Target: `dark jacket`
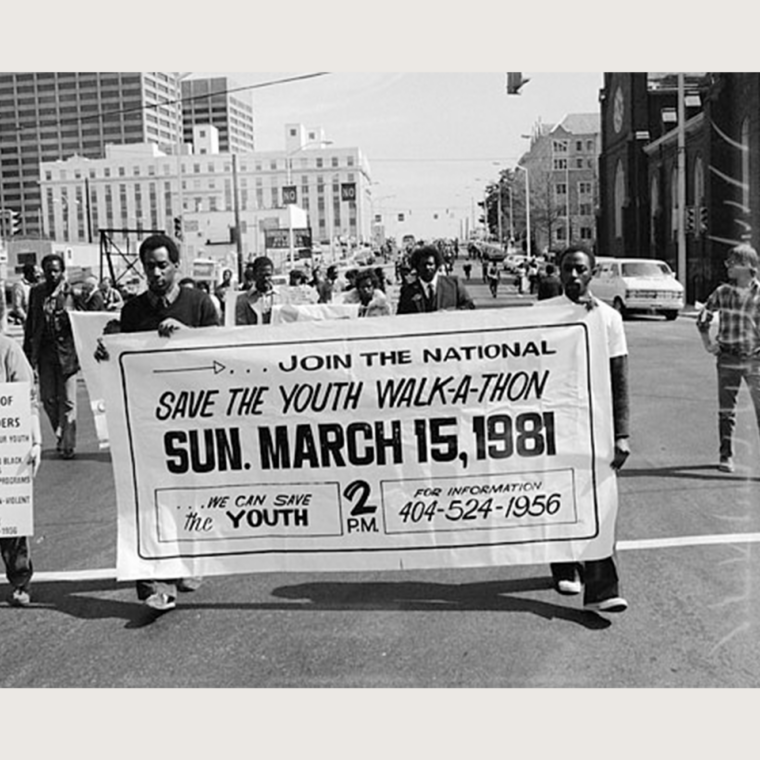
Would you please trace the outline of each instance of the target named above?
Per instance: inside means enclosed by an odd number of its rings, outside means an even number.
[[[473,309],[475,306],[463,282],[457,276],[439,275],[435,295],[435,302],[431,311]],[[400,293],[397,314],[422,313],[426,311],[426,301],[422,283],[418,280],[410,284],[403,286]]]
[[[537,296],[537,300],[544,300],[558,296],[562,294],[563,290],[560,278],[556,275],[552,274],[541,277],[538,284]]]
[[[70,285],[64,281],[51,293],[46,282],[39,283],[31,288],[29,296],[29,305],[24,336],[24,350],[33,368],[37,369],[41,351],[55,350],[65,378],[79,371],[79,367],[69,315],[69,311],[75,310],[74,295]],[[46,317],[44,308],[47,297],[51,297],[49,322],[50,332],[47,336],[50,340],[46,340]]]

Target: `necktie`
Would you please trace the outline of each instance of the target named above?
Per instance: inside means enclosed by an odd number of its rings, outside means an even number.
[[[427,296],[426,301],[427,311],[434,311],[434,292],[433,287],[430,282],[427,286]]]

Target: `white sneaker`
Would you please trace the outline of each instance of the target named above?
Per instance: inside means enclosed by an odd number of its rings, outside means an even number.
[[[593,602],[584,603],[584,610],[592,612],[603,613],[621,613],[627,610],[628,604],[624,598],[617,596]]]
[[[571,579],[562,579],[557,582],[557,589],[560,594],[567,595],[576,595],[582,592],[582,584],[579,578]]]
[[[28,607],[32,601],[29,593],[27,590],[20,588],[15,588],[8,600],[11,606],[20,607]]]
[[[154,610],[161,612],[172,610],[176,607],[176,601],[174,597],[162,592],[157,592],[143,600],[143,604],[144,604]]]

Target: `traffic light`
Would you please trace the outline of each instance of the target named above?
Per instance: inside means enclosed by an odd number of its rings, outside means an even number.
[[[523,78],[521,73],[507,73],[507,79],[506,90],[507,94],[515,95],[519,95],[521,87],[531,80],[528,78]]]
[[[9,225],[10,229],[9,231],[9,235],[12,236],[16,235],[20,230],[20,220],[18,212],[10,209],[9,214],[10,223]]]
[[[183,236],[182,221],[182,217],[174,217],[173,221],[174,223],[174,236],[176,239],[181,240]]]
[[[693,234],[695,230],[695,210],[694,206],[687,206],[685,210],[686,211],[685,218],[685,232],[688,234]]]
[[[20,220],[18,212],[10,209],[0,209],[0,237],[5,238],[11,237],[17,234],[20,229]]]
[[[700,207],[699,222],[699,230],[703,233],[707,231],[708,225],[708,209],[705,205]]]

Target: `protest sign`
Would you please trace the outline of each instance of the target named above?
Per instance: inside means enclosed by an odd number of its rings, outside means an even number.
[[[78,358],[90,401],[99,448],[106,449],[109,445],[109,440],[100,366],[94,357],[98,339],[102,337],[109,324],[113,322],[119,324],[119,312],[81,312],[73,311],[69,314]]]
[[[32,445],[32,433],[30,389],[29,382],[14,382],[12,383],[0,383],[0,538],[7,538],[21,536],[31,536],[33,532],[33,494],[32,481],[33,473],[30,457]]]
[[[280,570],[383,569],[526,563],[600,558],[611,554],[617,505],[608,355],[603,325],[598,313],[570,304],[563,306],[308,322],[248,328],[183,330],[166,340],[147,334],[106,336],[110,357],[104,384],[119,510],[118,575],[121,579]]]

